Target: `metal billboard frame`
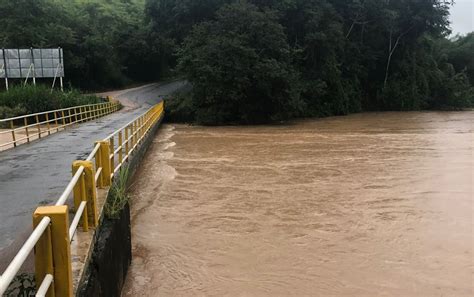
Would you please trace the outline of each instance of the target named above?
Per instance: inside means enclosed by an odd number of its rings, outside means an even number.
[[[25,79],[24,84],[25,86],[29,78],[32,78],[33,84],[36,85],[36,78],[54,78],[52,88],[54,88],[57,79],[59,76],[61,90],[63,90],[64,64],[64,60],[63,49],[59,47],[57,48],[40,48],[18,49],[6,49],[2,48],[0,51],[0,78],[5,78],[5,84],[7,91],[9,87],[8,79]]]

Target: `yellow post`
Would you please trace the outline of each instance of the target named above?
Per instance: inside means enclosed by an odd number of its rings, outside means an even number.
[[[115,140],[113,135],[110,139],[110,159],[111,169],[111,173],[114,173],[115,165]]]
[[[66,120],[64,110],[63,111],[62,109],[61,114],[63,125],[63,130],[66,124]]]
[[[54,265],[52,245],[51,226],[50,224],[48,227],[40,238],[35,246],[35,278],[37,287],[38,289],[44,279],[47,274],[54,275]],[[50,286],[47,292],[46,297],[55,297],[54,280]],[[43,217],[36,219],[33,215],[33,228],[35,228],[43,218]]]
[[[132,148],[135,147],[135,146],[137,142],[137,127],[136,122],[135,120],[132,124],[132,136],[133,134]]]
[[[68,206],[50,206],[37,208],[33,216],[33,223],[35,227],[39,224],[44,217],[48,217],[52,220],[48,231],[43,234],[36,246],[35,251],[35,266],[36,282],[38,287],[47,273],[52,273],[54,280],[52,287],[48,292],[48,297],[55,296],[73,297],[73,288],[72,273],[71,256],[69,236],[69,230]]]
[[[57,133],[59,130],[59,126],[57,118],[57,113],[55,110],[54,115],[54,119],[56,127]]]
[[[68,109],[68,124],[71,124],[72,123],[72,119],[71,110],[73,109]]]
[[[105,188],[106,187],[111,185],[111,175],[112,171],[110,159],[110,143],[107,141],[100,141],[95,143],[100,145],[100,148],[98,154],[101,159],[100,164],[101,162],[102,172],[101,176],[102,180],[102,184]]]
[[[85,179],[84,176],[86,175],[83,173],[80,177],[73,190],[74,198],[74,207],[76,211],[78,210],[80,205],[82,201],[87,201],[87,195]],[[89,228],[88,222],[87,211],[88,206],[86,203],[86,206],[82,216],[82,220],[83,232],[87,232]],[[72,166],[72,175],[74,176],[80,167],[80,165],[76,167],[75,161]]]
[[[95,156],[95,169],[96,167],[98,172],[99,168],[102,168],[102,161],[100,147]],[[104,188],[102,174],[103,176],[103,170],[99,177],[96,183],[99,188]]]
[[[82,107],[79,107],[78,118],[78,122],[82,122],[83,117],[82,112]]]
[[[37,126],[38,132],[38,138],[41,138],[41,128],[39,122],[39,116],[37,115],[36,114],[35,118]]]
[[[119,141],[118,145],[120,149],[119,152],[119,164],[122,164],[123,162],[123,131],[119,131],[118,138],[118,143]]]
[[[10,126],[12,130],[11,133],[12,133],[12,137],[14,146],[15,147],[17,146],[15,133],[13,120],[10,121]]]
[[[28,123],[27,119],[25,116],[24,121],[25,129],[26,131],[27,141],[29,144],[30,140],[29,136]]]
[[[45,114],[46,118],[47,125],[48,135],[52,134],[51,133],[50,124],[49,118],[49,114],[47,113]]]
[[[73,123],[77,123],[78,121],[78,113],[77,108],[74,108],[74,110],[75,122]]]
[[[129,152],[129,128],[127,127],[125,127],[125,156],[128,156]]]
[[[92,161],[75,161],[72,166],[73,168],[73,176],[82,165],[84,168],[84,172],[80,187],[81,189],[77,191],[77,195],[81,195],[76,199],[76,190],[75,188],[74,197],[75,204],[76,210],[82,201],[86,201],[87,203],[84,213],[83,219],[84,225],[84,231],[88,231],[87,230],[89,226],[93,227],[97,227],[98,223],[98,212],[97,197],[95,177],[95,170]]]

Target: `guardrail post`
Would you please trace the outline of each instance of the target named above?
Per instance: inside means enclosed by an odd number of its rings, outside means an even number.
[[[87,197],[86,186],[85,182],[84,173],[82,173],[75,186],[74,187],[73,191],[74,195],[74,207],[76,211],[78,210],[80,205],[82,201],[87,201]],[[83,231],[87,233],[89,226],[88,227],[88,222],[87,211],[88,205],[86,203],[85,209],[82,215],[82,221]],[[72,176],[74,176],[81,166],[77,164],[74,162],[72,166]]]
[[[10,125],[12,132],[11,130],[12,136],[14,147],[18,146],[17,145],[15,134],[15,132],[13,120],[11,122],[10,120]]]
[[[49,135],[51,135],[50,122],[49,118],[49,114],[47,112],[45,115],[47,124],[48,134]]]
[[[72,271],[70,245],[68,230],[69,221],[68,214],[68,208],[65,206],[50,206],[37,208],[33,215],[33,223],[35,227],[39,224],[44,217],[48,217],[52,220],[50,226],[37,243],[35,249],[35,271],[36,283],[38,288],[47,274],[51,274],[55,277],[47,295],[49,297],[60,296],[73,297],[73,290]]]
[[[25,128],[27,139],[28,144],[30,141],[28,126],[28,122],[26,117],[25,116],[24,121]]]
[[[82,201],[86,201],[87,202],[85,210],[83,216],[83,225],[84,231],[87,231],[86,225],[93,227],[97,227],[98,223],[98,214],[97,197],[95,177],[95,170],[92,161],[75,161],[72,166],[73,167],[73,176],[82,165],[84,168],[84,172],[83,177],[80,181],[78,185],[78,189],[74,188],[74,198],[75,208],[77,209]]]
[[[66,119],[65,114],[63,109],[61,112],[61,114],[63,125],[63,130],[65,127],[66,123]]]
[[[99,144],[100,146],[98,153],[97,153],[100,158],[100,162],[102,169],[101,177],[102,181],[102,184],[104,187],[111,186],[111,174],[113,169],[112,168],[110,158],[110,145],[109,141],[100,141],[95,143],[97,144],[95,145]]]
[[[41,128],[39,118],[38,114],[37,116],[36,114],[35,119],[37,124],[38,134],[38,138],[41,139]]]

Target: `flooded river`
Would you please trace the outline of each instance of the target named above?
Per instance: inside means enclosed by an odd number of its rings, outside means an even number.
[[[386,113],[364,114],[317,120],[306,120],[278,126],[243,127],[193,127],[181,125],[165,125],[158,134],[133,187],[132,213],[133,261],[123,296],[474,296],[474,235],[473,231],[474,137],[474,112],[444,113]]]

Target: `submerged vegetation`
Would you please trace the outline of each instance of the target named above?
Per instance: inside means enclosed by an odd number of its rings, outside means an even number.
[[[0,92],[0,119],[13,117],[21,115],[53,110],[70,107],[98,103],[104,102],[101,98],[93,95],[83,95],[77,90],[73,89],[63,92],[55,90],[52,93],[50,88],[40,85],[36,86],[29,85],[25,86],[19,86],[13,87],[7,92]]]
[[[380,110],[458,109],[474,105],[474,33],[451,38],[448,19],[451,2],[442,0],[403,0],[391,1],[369,0],[147,0],[22,0],[14,1],[0,0],[0,43],[2,47],[64,47],[67,79],[75,86],[92,89],[121,86],[133,81],[153,81],[175,73],[183,74],[193,86],[193,92],[173,98],[167,108],[173,119],[209,124],[244,123],[257,123],[282,120],[294,117],[342,115],[354,112]],[[32,21],[25,22],[24,15],[29,15]]]

